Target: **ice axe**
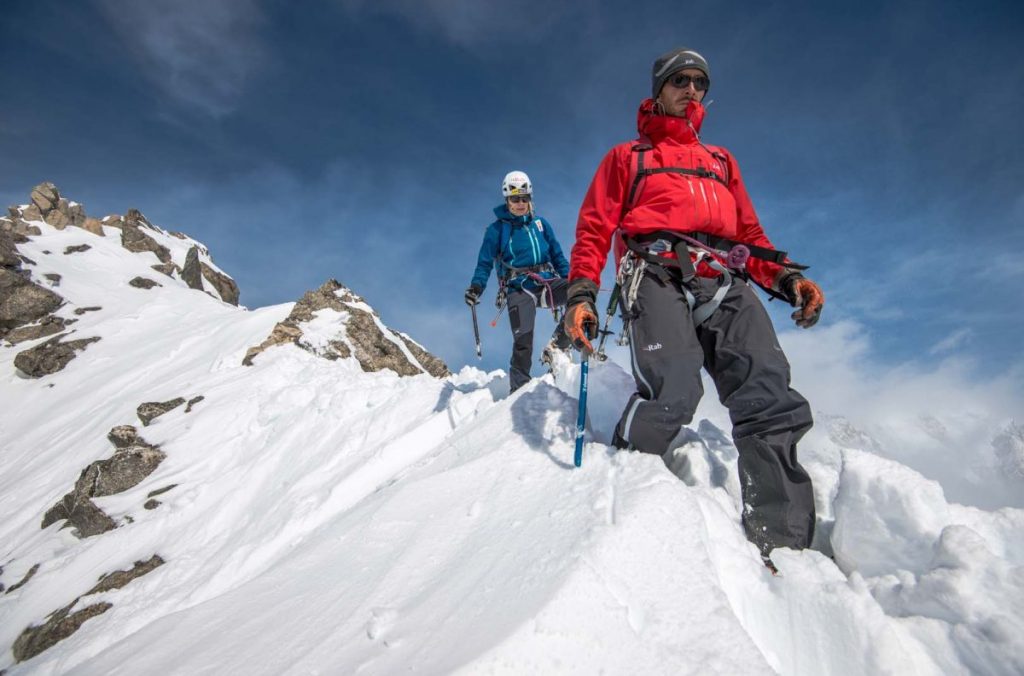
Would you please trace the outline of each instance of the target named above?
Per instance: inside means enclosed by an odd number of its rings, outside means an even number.
[[[473,326],[476,345],[476,352],[478,359],[482,359],[482,351],[476,309],[476,305],[470,305]]]

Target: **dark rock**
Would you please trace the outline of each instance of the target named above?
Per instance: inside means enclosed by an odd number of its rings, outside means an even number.
[[[151,510],[155,509],[162,504],[160,501],[153,499],[149,499],[144,503],[143,507],[147,510]]]
[[[107,440],[114,446],[116,450],[130,449],[139,446],[146,446],[150,445],[140,437],[136,428],[131,425],[120,425],[112,428],[108,433]]]
[[[59,208],[63,207],[70,221],[70,224],[78,227],[82,227],[85,225],[88,218],[82,205],[77,203],[71,204],[65,202],[59,205]]]
[[[73,313],[80,316],[88,312],[103,310],[101,306],[89,306],[87,307],[76,308]]]
[[[74,253],[83,252],[91,249],[91,246],[87,244],[80,244],[82,245],[69,246],[64,250],[64,254],[67,255]]]
[[[116,528],[116,523],[105,513],[88,497],[78,495],[73,492],[66,495],[45,513],[40,527],[44,529],[52,524],[62,520],[68,521],[63,527],[72,527],[75,535],[82,539],[98,535]]]
[[[427,351],[421,346],[406,336],[397,332],[392,332],[400,338],[409,350],[426,370],[431,375],[438,378],[443,378],[452,374],[444,362],[439,358]]]
[[[19,636],[12,647],[13,656],[17,662],[25,661],[37,655],[75,633],[84,622],[105,612],[111,608],[112,604],[105,602],[91,605],[73,614],[69,612],[78,600],[52,614],[44,624],[26,628]]]
[[[20,216],[21,220],[38,222],[43,220],[43,214],[36,204],[30,204],[20,212]]]
[[[63,302],[62,297],[52,291],[34,283],[18,272],[3,266],[0,270],[0,331],[6,331],[38,320],[55,311]]]
[[[9,588],[5,593],[9,594],[24,586],[26,584],[33,578],[40,568],[40,564],[33,565],[23,578],[17,583]]]
[[[200,395],[188,400],[185,412],[190,413],[194,405],[197,404],[205,399],[205,396]]]
[[[164,559],[155,553],[148,561],[136,561],[131,569],[124,571],[116,571],[102,576],[97,584],[85,594],[86,596],[122,588],[134,580],[151,572],[165,563]]]
[[[163,286],[152,280],[139,276],[130,280],[129,285],[136,288],[145,289],[149,290],[150,288]]]
[[[85,538],[111,530],[116,527],[116,523],[96,506],[91,498],[117,494],[138,485],[155,470],[166,456],[158,447],[150,444],[140,437],[134,426],[125,425],[112,428],[108,435],[108,439],[116,449],[112,457],[92,463],[82,471],[72,490],[45,513],[41,526],[43,528],[65,518],[68,522],[65,527],[74,527],[77,537]]]
[[[35,324],[21,327],[11,330],[4,336],[4,340],[13,345],[32,340],[56,334],[64,330],[68,321],[53,315],[44,318],[39,322]]]
[[[47,273],[42,275],[53,284],[54,287],[59,286],[62,278],[60,274],[56,273]]]
[[[238,286],[233,279],[219,272],[201,261],[200,265],[203,275],[215,288],[223,301],[231,304],[237,306],[239,301],[240,293]]]
[[[99,341],[101,337],[95,337],[61,343],[61,334],[39,345],[19,353],[15,358],[14,365],[26,375],[36,378],[55,373],[61,370],[72,360],[77,356],[77,352],[85,349],[89,344]]]
[[[123,226],[134,227],[143,227],[151,229],[155,229],[145,216],[137,208],[131,208],[126,212],[123,223]]]
[[[89,232],[98,236],[105,236],[103,229],[103,223],[98,219],[89,217],[84,220],[80,227]]]
[[[71,220],[67,214],[59,209],[55,208],[44,215],[44,222],[61,231],[71,224]]]
[[[134,580],[151,572],[166,562],[158,555],[153,555],[148,561],[135,561],[132,568],[126,571],[117,571],[102,576],[95,586],[63,608],[51,614],[43,624],[28,627],[19,636],[12,647],[12,651],[17,662],[25,661],[39,654],[75,633],[84,622],[105,612],[113,607],[111,603],[105,602],[90,605],[72,614],[71,610],[84,596],[120,589]]]
[[[402,376],[419,375],[423,370],[409,362],[402,350],[392,341],[384,337],[372,315],[366,311],[350,308],[351,316],[346,324],[348,341],[353,345],[356,358],[365,372],[374,372],[389,368]]]
[[[181,270],[181,278],[190,288],[203,291],[202,278],[202,269],[200,268],[199,251],[197,247],[193,246],[187,252],[184,265]]]
[[[186,403],[185,399],[180,397],[169,401],[163,402],[145,402],[137,407],[137,415],[145,427],[154,419]]]
[[[172,263],[155,264],[151,266],[151,268],[168,276],[173,278],[175,272],[180,273],[181,270],[175,263],[171,262]]]
[[[153,252],[162,263],[171,263],[171,255],[168,249],[158,243],[141,229],[140,224],[153,229],[140,213],[138,218],[132,219],[130,217],[134,210],[130,210],[122,227],[122,246],[126,249],[136,253]]]
[[[0,231],[0,267],[15,269],[20,268],[21,261],[17,253],[17,249],[11,235],[4,231]]]
[[[291,322],[289,317],[283,321],[278,323],[274,328],[269,336],[259,346],[255,346],[248,349],[242,363],[247,366],[251,366],[255,357],[267,349],[274,346],[288,343],[297,344],[302,335],[302,330]]]
[[[45,182],[36,186],[31,192],[30,199],[42,215],[57,207],[60,197],[57,187],[52,182]]]
[[[154,490],[147,494],[147,498],[153,498],[168,492],[177,486],[177,484],[172,484],[165,487],[158,489]]]

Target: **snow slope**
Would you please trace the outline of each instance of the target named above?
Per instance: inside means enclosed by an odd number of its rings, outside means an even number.
[[[243,368],[242,356],[288,314],[291,304],[247,311],[170,280],[147,292],[125,285],[154,261],[78,229],[57,231],[42,224],[43,235],[18,248],[37,263],[32,276],[58,272],[69,318],[75,306],[103,306],[78,318],[75,338],[102,335],[60,373],[31,381],[15,374],[14,355],[31,344],[0,348],[0,563],[8,589],[39,562],[40,569],[26,585],[0,597],[0,646],[10,647],[24,628],[89,590],[101,575],[158,554],[168,563],[121,589],[92,595],[78,605],[108,600],[114,607],[39,656],[16,665],[9,649],[0,658],[6,674],[341,674],[439,673],[696,674],[1020,674],[1024,668],[1024,509],[985,509],[949,503],[940,485],[886,455],[883,445],[838,418],[822,417],[800,448],[814,480],[822,524],[814,552],[776,551],[780,576],[769,575],[740,529],[736,455],[725,415],[710,398],[669,458],[614,452],[606,443],[633,381],[613,360],[591,367],[589,436],[582,469],[571,467],[579,367],[565,362],[510,397],[505,376],[466,367],[447,380],[363,372],[354,359],[329,361],[290,345],[272,348]],[[151,476],[127,492],[95,500],[120,527],[82,541],[57,525],[39,529],[43,513],[71,488],[83,467],[110,454],[109,429],[131,423],[168,457]],[[134,414],[140,402],[205,396],[189,414],[179,407],[142,428]],[[154,511],[142,508],[150,492],[174,484]],[[93,248],[64,257],[64,247],[85,242]],[[328,335],[330,316],[317,316],[317,335]]]

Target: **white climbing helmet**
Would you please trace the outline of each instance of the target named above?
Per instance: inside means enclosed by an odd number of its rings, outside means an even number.
[[[532,185],[527,174],[521,171],[510,171],[504,178],[502,184],[502,193],[505,198],[515,195],[532,195]]]

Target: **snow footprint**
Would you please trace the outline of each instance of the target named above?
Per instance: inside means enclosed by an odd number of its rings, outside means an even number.
[[[366,629],[367,637],[371,640],[380,640],[385,647],[390,647],[391,643],[384,635],[393,628],[394,624],[398,617],[397,609],[385,607],[377,607],[370,610],[371,617],[366,625]]]

